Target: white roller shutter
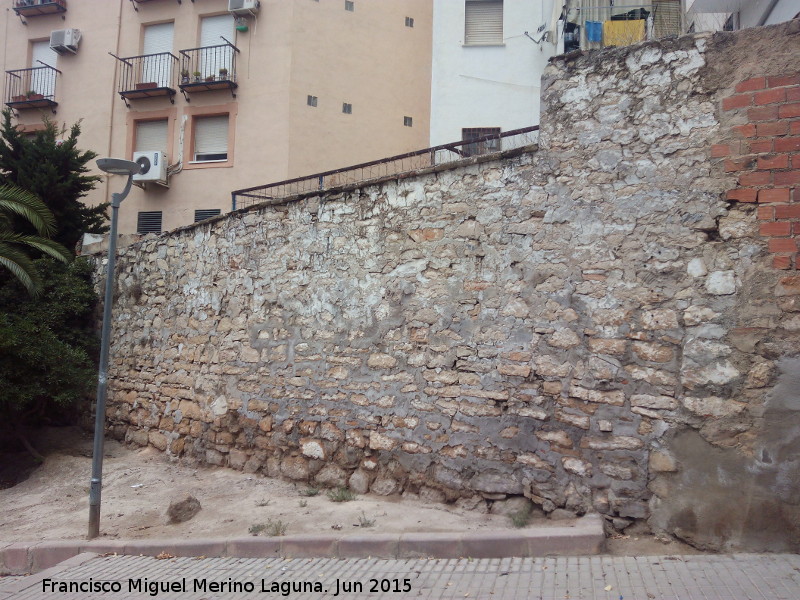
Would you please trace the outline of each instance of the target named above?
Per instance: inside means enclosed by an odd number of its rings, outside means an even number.
[[[195,121],[195,152],[194,161],[205,161],[226,160],[228,151],[228,135],[229,119],[228,115],[221,115],[209,117],[198,117]]]
[[[146,151],[160,151],[168,153],[167,145],[168,137],[168,121],[165,119],[162,120],[146,121],[138,121],[136,125],[135,140],[135,146],[134,150],[137,152]]]
[[[144,27],[143,46],[142,55],[162,54],[159,56],[154,56],[143,59],[142,72],[142,82],[156,81],[160,87],[168,87],[171,80],[171,75],[173,64],[172,58],[164,53],[172,52],[173,42],[174,23],[171,22],[151,25]]]
[[[226,43],[223,38],[233,43],[235,34],[234,21],[230,14],[202,18],[201,23],[200,47],[215,47],[201,52],[201,71],[204,77],[210,75],[218,75],[219,69],[224,67],[230,72],[232,68],[232,54],[234,50],[230,46],[218,47]]]
[[[503,0],[465,0],[465,45],[490,45],[503,43]]]
[[[26,86],[25,92],[30,90],[48,97],[52,97],[54,93],[55,81],[56,72],[50,69],[44,68],[43,64],[55,68],[57,67],[57,62],[58,54],[50,48],[49,40],[43,41],[33,42],[31,46],[31,67],[39,70],[30,72],[30,81]]]

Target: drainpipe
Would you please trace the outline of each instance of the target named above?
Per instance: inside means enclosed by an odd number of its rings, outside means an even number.
[[[757,25],[762,27],[766,21],[772,13],[779,0],[771,0],[769,5],[762,15]]]

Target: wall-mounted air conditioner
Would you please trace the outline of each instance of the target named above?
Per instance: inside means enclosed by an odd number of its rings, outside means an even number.
[[[236,15],[242,16],[245,15],[255,16],[260,6],[259,0],[228,0],[228,11]]]
[[[70,53],[77,53],[78,47],[81,37],[81,33],[79,29],[67,29],[55,30],[51,32],[50,41],[50,47],[59,54]]]
[[[167,174],[167,161],[166,154],[161,151],[141,151],[133,153],[133,160],[142,167],[142,172],[133,176],[133,181],[142,183],[147,182],[151,182],[166,186],[168,185]]]

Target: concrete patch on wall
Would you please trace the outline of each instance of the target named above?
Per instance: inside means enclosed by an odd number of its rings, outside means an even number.
[[[721,97],[730,91],[707,79],[709,61],[723,60],[714,37],[702,35],[554,59],[543,80],[541,147],[413,177],[300,197],[283,204],[260,207],[142,241],[120,251],[109,417],[114,436],[164,449],[170,455],[323,485],[347,483],[356,490],[439,498],[482,510],[507,496],[525,495],[547,511],[601,512],[615,528],[649,517],[652,527],[712,547],[770,547],[755,533],[761,524],[723,491],[748,480],[754,498],[776,491],[774,519],[791,517],[799,488],[790,439],[796,422],[778,415],[791,397],[791,357],[800,356],[800,280],[794,271],[775,271],[752,206],[727,201],[731,178],[709,152],[730,127],[720,109]],[[716,528],[712,508],[747,525]],[[778,26],[762,33],[774,41],[787,31]]]

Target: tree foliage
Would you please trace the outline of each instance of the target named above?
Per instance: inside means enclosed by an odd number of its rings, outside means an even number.
[[[72,250],[85,232],[104,234],[107,230],[107,203],[91,207],[84,204],[81,199],[92,189],[101,178],[97,176],[88,175],[87,163],[97,156],[96,152],[80,150],[77,145],[81,127],[77,123],[68,128],[59,128],[53,121],[45,120],[44,129],[31,135],[21,132],[13,122],[10,111],[4,110],[0,124],[0,184],[14,184],[38,196],[53,213],[57,227],[52,239]]]
[[[6,424],[16,428],[42,422],[57,422],[69,408],[90,395],[96,379],[95,362],[97,340],[92,324],[96,297],[92,283],[92,267],[88,260],[79,258],[67,265],[43,257],[34,263],[44,284],[38,299],[25,299],[26,294],[21,283],[9,277],[0,283],[0,411]]]

